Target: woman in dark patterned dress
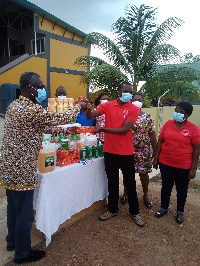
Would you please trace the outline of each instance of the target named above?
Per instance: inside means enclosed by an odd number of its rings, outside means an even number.
[[[143,199],[145,204],[147,208],[151,208],[153,205],[151,201],[149,200],[148,193],[149,177],[148,173],[152,172],[152,159],[154,155],[156,148],[156,142],[155,127],[153,119],[150,114],[147,114],[140,110],[140,114],[137,120],[132,129],[132,133],[134,140],[134,151],[135,171],[139,174],[143,189],[143,194],[144,192]],[[137,106],[141,109],[143,102],[144,98],[142,93],[137,92],[133,94],[132,103]],[[124,193],[122,198],[120,200],[124,205],[127,201],[127,195],[126,188],[124,185]],[[153,153],[150,151],[152,146]]]

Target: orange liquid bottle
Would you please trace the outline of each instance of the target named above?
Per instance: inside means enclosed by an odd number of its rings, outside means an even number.
[[[54,148],[50,145],[44,145],[50,147],[41,147],[40,152],[38,157],[37,166],[39,172],[42,173],[47,173],[53,171],[55,169],[56,159],[56,153]]]

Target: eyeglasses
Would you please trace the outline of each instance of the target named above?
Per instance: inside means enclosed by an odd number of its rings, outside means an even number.
[[[45,85],[38,84],[40,85],[28,85],[28,87],[32,87],[31,88],[36,90],[39,89],[44,89],[45,87]]]

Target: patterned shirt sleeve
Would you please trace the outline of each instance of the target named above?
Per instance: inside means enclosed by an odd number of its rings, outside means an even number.
[[[155,130],[155,126],[154,121],[150,114],[148,114],[147,117],[148,124],[149,130],[149,132],[154,132]]]

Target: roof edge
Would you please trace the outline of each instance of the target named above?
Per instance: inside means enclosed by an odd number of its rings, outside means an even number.
[[[75,32],[81,35],[86,36],[87,34],[81,31],[69,24],[58,18],[50,13],[39,7],[31,2],[27,0],[10,0],[25,7],[35,12],[36,13],[40,13],[44,14],[54,20],[60,23],[64,26],[69,28]]]

